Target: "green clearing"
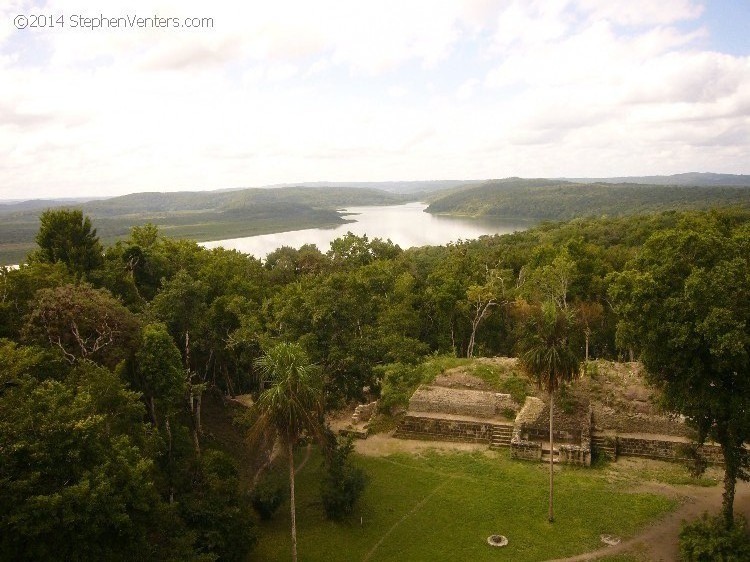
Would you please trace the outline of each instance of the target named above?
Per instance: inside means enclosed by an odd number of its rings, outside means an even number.
[[[385,457],[356,457],[355,462],[367,471],[370,482],[352,517],[341,524],[325,520],[317,493],[323,462],[316,454],[297,476],[297,502],[298,544],[300,559],[307,561],[379,561],[493,560],[533,561],[573,555],[601,547],[599,535],[605,532],[630,537],[647,523],[676,507],[676,502],[663,496],[632,492],[632,482],[611,480],[606,469],[558,467],[555,481],[556,521],[552,525],[546,521],[547,479],[546,465],[509,460],[507,452],[443,453],[437,451],[419,455],[402,454]],[[290,551],[288,504],[284,504],[271,522],[260,524],[260,541],[248,561],[288,560]],[[486,537],[497,533],[506,535],[511,543],[500,550],[486,545]]]

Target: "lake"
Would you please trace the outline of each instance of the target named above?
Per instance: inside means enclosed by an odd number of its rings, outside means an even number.
[[[438,216],[423,212],[427,205],[423,203],[409,203],[404,205],[352,207],[344,210],[347,219],[357,221],[327,228],[316,228],[222,240],[200,243],[207,248],[221,247],[238,250],[262,259],[281,246],[299,247],[306,244],[315,244],[323,253],[329,250],[331,241],[350,232],[360,236],[366,234],[370,240],[374,238],[389,239],[403,249],[428,245],[443,245],[450,242],[473,239],[490,234],[504,234],[527,229],[535,223],[521,219],[478,219],[458,217]]]

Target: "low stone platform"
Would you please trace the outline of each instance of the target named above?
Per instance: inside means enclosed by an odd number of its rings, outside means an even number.
[[[440,414],[429,412],[421,412],[409,411],[399,424],[394,435],[395,437],[428,440],[465,442],[470,443],[484,443],[495,446],[509,446],[509,439],[505,439],[504,436],[510,436],[508,430],[513,428],[512,423],[498,419],[490,419],[450,414]]]
[[[496,417],[504,411],[518,411],[518,406],[512,399],[509,394],[505,394],[482,390],[449,388],[431,385],[420,385],[411,397],[409,404],[409,412],[435,413],[468,416],[488,419]]]

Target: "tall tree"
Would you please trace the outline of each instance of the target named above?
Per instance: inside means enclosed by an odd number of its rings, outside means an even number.
[[[84,216],[81,210],[56,209],[50,209],[40,214],[40,229],[36,237],[39,249],[34,255],[39,261],[51,263],[63,262],[70,271],[79,275],[83,275],[100,266],[103,261],[103,249],[89,218]]]
[[[291,343],[280,343],[269,350],[256,361],[258,367],[267,379],[274,383],[261,394],[253,407],[252,414],[255,418],[251,436],[255,438],[272,433],[283,443],[288,455],[292,549],[292,560],[296,562],[297,556],[295,493],[295,472],[293,450],[302,433],[309,433],[322,440],[324,435],[322,385],[318,370],[310,362],[300,345]]]
[[[523,335],[519,343],[520,352],[519,359],[521,367],[540,389],[546,391],[549,397],[549,442],[550,446],[549,467],[549,501],[548,520],[552,523],[554,519],[553,504],[553,474],[554,450],[553,417],[554,394],[561,384],[570,382],[580,374],[581,360],[577,351],[571,344],[570,339],[573,332],[573,318],[571,314],[561,309],[553,302],[547,302],[539,308],[533,311],[527,321]]]
[[[634,347],[647,370],[648,380],[663,391],[667,408],[684,415],[698,430],[699,443],[710,437],[721,446],[724,460],[723,516],[727,526],[733,525],[733,502],[737,478],[746,478],[747,457],[743,445],[750,437],[750,269],[750,229],[747,224],[736,228],[726,215],[713,215],[652,236],[623,273],[616,276],[610,292],[621,319],[617,334],[621,344]]]
[[[71,363],[87,359],[112,367],[130,354],[139,327],[137,318],[105,289],[95,289],[87,284],[70,284],[52,288],[39,289],[35,294],[35,307],[27,316],[23,334],[28,340],[43,342],[59,348]]]
[[[585,339],[585,354],[584,361],[589,362],[589,355],[590,339],[595,327],[597,323],[601,323],[604,316],[604,308],[599,302],[581,302],[576,305],[575,313],[578,320],[582,327]]]
[[[471,333],[467,350],[467,358],[473,357],[477,331],[481,322],[491,314],[493,307],[506,304],[508,300],[506,293],[505,278],[512,278],[512,272],[505,270],[501,271],[487,268],[486,273],[486,280],[484,284],[480,285],[472,285],[467,290],[467,296],[473,316],[471,323]]]

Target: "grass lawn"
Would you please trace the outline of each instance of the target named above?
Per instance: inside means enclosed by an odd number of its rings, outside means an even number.
[[[649,521],[674,508],[677,503],[663,496],[629,492],[633,482],[612,480],[605,469],[557,467],[555,481],[555,523],[547,523],[548,465],[509,460],[507,451],[487,453],[431,452],[420,455],[401,454],[384,457],[356,457],[355,462],[365,469],[371,480],[354,514],[346,522],[334,523],[324,518],[318,492],[322,463],[319,456],[314,455],[297,477],[298,552],[300,561],[389,561],[490,560],[535,561],[581,553],[601,546],[599,535],[605,533],[628,537]],[[290,557],[289,516],[287,502],[269,523],[260,523],[260,541],[248,561],[287,561]],[[485,543],[490,534],[503,534],[509,538],[509,546],[494,549]]]

